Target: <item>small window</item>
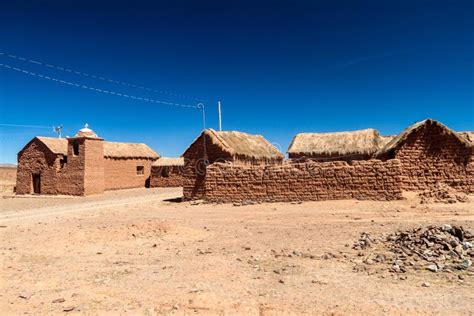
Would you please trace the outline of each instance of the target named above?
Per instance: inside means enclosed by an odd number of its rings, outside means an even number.
[[[166,167],[162,167],[161,173],[161,177],[165,178],[169,177],[169,169]]]
[[[60,167],[63,168],[66,166],[67,162],[67,156],[66,156],[61,159],[60,160]]]
[[[137,165],[136,170],[137,175],[143,175],[144,173],[144,166],[138,166]]]
[[[79,144],[76,142],[75,142],[72,144],[73,148],[73,154],[74,156],[78,156],[79,154]]]

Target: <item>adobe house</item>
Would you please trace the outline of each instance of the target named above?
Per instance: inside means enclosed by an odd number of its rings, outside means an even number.
[[[150,182],[150,187],[179,187],[183,186],[183,174],[184,160],[182,157],[176,158],[161,157],[153,163],[151,167]]]
[[[216,131],[212,129],[207,129],[202,132],[186,150],[182,156],[184,159],[184,171],[183,194],[185,199],[199,199],[205,197],[205,184],[206,170],[207,166],[215,162],[231,162],[239,164],[247,164],[256,165],[281,163],[284,158],[283,154],[274,146],[261,135],[253,135],[236,131]]]
[[[401,163],[402,181],[403,188],[407,190],[423,190],[432,187],[440,182],[464,192],[474,192],[474,171],[473,144],[469,139],[469,133],[457,133],[439,122],[431,119],[426,119],[409,127],[389,142],[375,154],[376,158],[384,160],[393,159],[399,159]]]
[[[107,142],[86,126],[73,137],[67,138],[34,137],[18,154],[18,165],[16,187],[16,194],[43,194],[86,195],[102,193],[107,190],[148,186],[151,167],[152,163],[160,156],[145,144]]]
[[[366,160],[371,158],[374,153],[380,149],[383,145],[389,141],[390,137],[384,137],[380,136],[379,132],[373,129],[360,130],[345,132],[321,133],[302,133],[295,135],[287,151],[290,159],[296,159],[301,160],[310,159],[316,161],[345,161],[349,162],[355,160]]]

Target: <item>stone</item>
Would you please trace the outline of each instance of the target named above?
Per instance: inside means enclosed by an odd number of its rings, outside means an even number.
[[[75,308],[75,306],[66,306],[68,307],[64,307],[63,310],[65,312],[69,312],[74,310]]]
[[[423,287],[430,287],[430,284],[428,282],[424,282],[420,285]]]
[[[438,270],[438,268],[436,264],[432,264],[428,266],[427,265],[426,269],[432,272],[437,272]]]
[[[51,302],[54,303],[61,303],[65,302],[65,299],[63,298],[59,298],[55,299]]]

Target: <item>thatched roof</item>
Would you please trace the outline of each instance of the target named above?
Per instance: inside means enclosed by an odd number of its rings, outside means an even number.
[[[111,142],[104,142],[104,157],[119,158],[159,158],[159,155],[154,151],[147,145],[143,143],[133,143]]]
[[[288,149],[288,154],[313,155],[319,155],[330,156],[339,155],[366,154],[371,155],[379,149],[383,141],[378,132],[373,129],[367,129],[363,130],[351,131],[345,132],[323,133],[302,133],[295,135]]]
[[[380,136],[381,141],[380,148],[382,148],[384,146],[394,138],[397,136]]]
[[[180,157],[177,158],[161,157],[153,163],[152,166],[164,167],[167,166],[184,166],[184,158]]]
[[[462,136],[462,137],[466,139],[470,142],[472,143],[470,144],[474,144],[474,131],[464,131],[462,132],[458,132],[458,134]]]
[[[404,131],[390,141],[378,151],[374,156],[378,157],[394,150],[401,146],[406,139],[412,134],[425,127],[431,125],[435,125],[441,128],[443,132],[451,135],[456,138],[459,142],[467,147],[472,147],[472,143],[466,138],[462,136],[458,133],[450,129],[443,124],[435,120],[431,119],[428,119],[421,121],[414,124],[405,129]]]
[[[204,136],[208,136],[213,144],[219,146],[222,150],[230,155],[230,156],[235,157],[259,160],[283,160],[284,156],[281,152],[261,135],[254,135],[236,131],[216,131],[212,129],[207,129],[191,144],[193,144]],[[183,158],[192,145],[182,154]]]
[[[132,143],[110,142],[104,142],[104,157],[119,158],[159,158],[159,155],[148,146],[142,143]],[[67,147],[68,141],[64,138],[40,137],[36,137],[39,141],[43,143],[52,153],[56,154],[67,155]]]
[[[67,155],[67,145],[68,143],[66,139],[62,138],[42,137],[36,137],[39,141],[43,143],[53,154],[56,154]]]

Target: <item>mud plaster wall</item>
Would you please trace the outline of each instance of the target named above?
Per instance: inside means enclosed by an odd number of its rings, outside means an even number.
[[[179,166],[151,166],[150,183],[150,187],[179,187],[183,186],[183,167]],[[168,176],[163,176],[166,174]]]
[[[244,201],[269,202],[310,201],[346,199],[377,200],[393,200],[402,198],[400,179],[401,173],[399,160],[391,160],[384,162],[377,160],[355,161],[350,165],[345,162],[326,162],[286,163],[282,165],[254,166],[242,166],[226,163],[216,163],[208,166],[205,181],[205,200],[209,202],[240,202]]]
[[[16,187],[16,194],[29,194],[33,193],[32,174],[36,173],[41,175],[41,194],[53,194],[80,195],[84,195],[84,163],[80,156],[76,157],[70,157],[67,164],[61,167],[60,161],[64,156],[51,153],[48,148],[38,140],[34,140],[23,151],[19,153]],[[85,152],[83,150],[83,144],[80,144],[80,154]]]
[[[474,192],[474,161],[471,149],[464,146],[452,135],[447,133],[443,133],[442,129],[436,125],[432,125],[418,131],[410,135],[397,151],[390,156],[400,160],[402,173],[402,188],[406,190],[423,190],[431,188],[438,182],[444,183],[460,191],[469,192]]]
[[[370,159],[370,155],[368,154],[351,154],[341,155],[337,154],[331,155],[318,154],[300,153],[289,153],[288,156],[291,159],[303,161],[307,159],[315,160],[316,161],[320,160],[324,162],[331,161],[343,161],[350,162],[356,160],[366,160]]]
[[[154,160],[153,159],[137,158],[104,158],[104,166],[105,190],[109,190],[129,188],[147,187],[149,186],[151,166]],[[144,166],[144,173],[141,175],[137,174],[137,166]]]
[[[248,159],[247,157],[239,156],[233,156],[223,150],[218,146],[212,143],[208,136],[200,136],[188,149],[183,156],[185,162],[183,172],[183,196],[185,200],[202,199],[205,197],[205,181],[208,164],[212,164],[216,162],[226,162],[231,161],[237,164],[244,165],[266,165],[281,164],[282,159],[273,160],[261,159]]]

